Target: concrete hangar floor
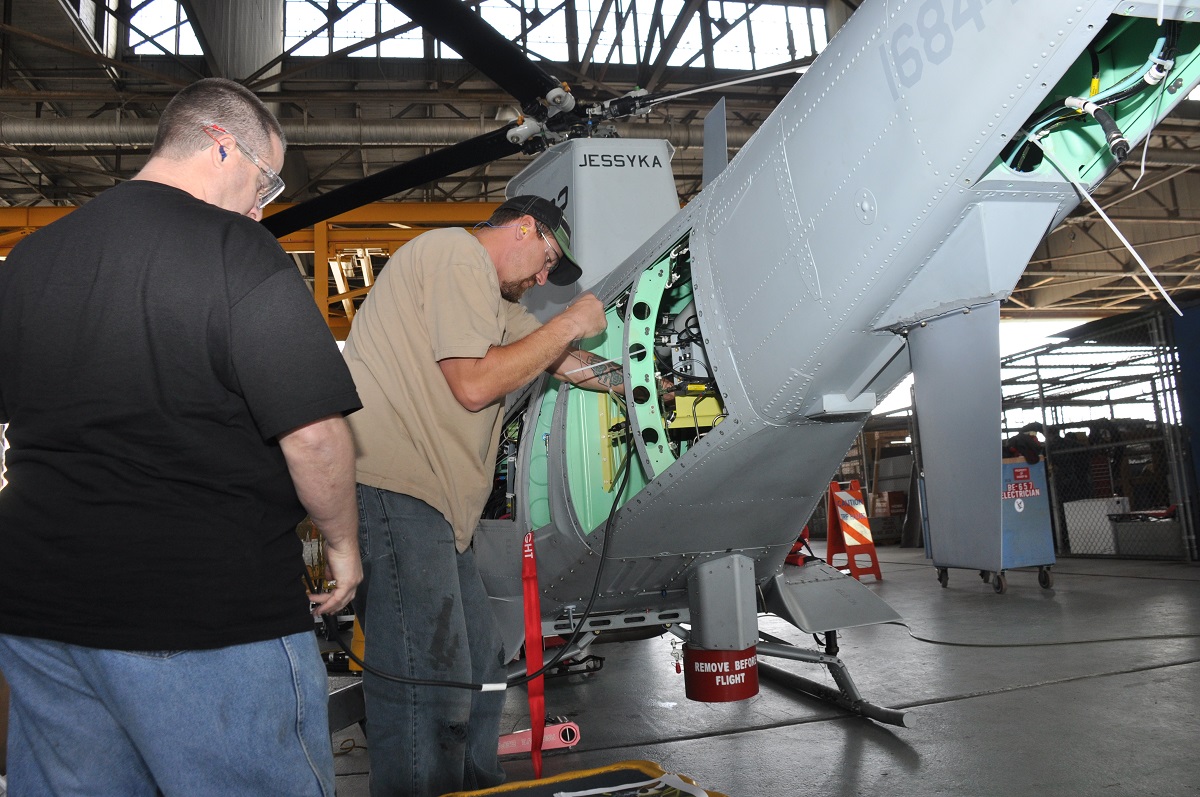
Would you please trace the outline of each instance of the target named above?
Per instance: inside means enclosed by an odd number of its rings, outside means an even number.
[[[842,631],[839,651],[866,700],[907,711],[909,727],[892,727],[849,715],[821,701],[786,691],[763,678],[759,696],[738,703],[708,704],[689,701],[671,655],[671,636],[592,647],[606,661],[601,672],[550,679],[546,685],[547,713],[577,722],[582,736],[574,749],[545,753],[544,776],[638,759],[653,761],[730,797],[881,795],[1200,795],[1200,567],[1179,562],[1059,559],[1052,589],[1040,589],[1036,569],[1009,571],[1007,594],[998,594],[973,571],[954,569],[944,590],[922,549],[880,547],[883,581],[862,580],[903,616],[909,627],[882,625]],[[355,725],[334,735],[333,744],[349,751],[336,757],[338,797],[368,796],[366,739]],[[524,689],[509,693],[503,731],[529,728]],[[832,686],[822,667],[774,659],[763,660]],[[510,782],[533,777],[529,757],[511,757],[504,760]],[[807,646],[803,633],[772,619],[763,619],[762,630]]]

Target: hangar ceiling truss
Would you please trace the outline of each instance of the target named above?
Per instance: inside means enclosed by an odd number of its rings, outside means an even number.
[[[177,89],[203,76],[220,75],[241,81],[270,103],[287,127],[291,143],[283,174],[289,186],[280,201],[298,202],[448,145],[497,129],[518,114],[513,98],[382,0],[0,0],[0,207],[73,207],[136,173],[146,158],[158,114]],[[681,203],[700,190],[703,117],[721,95],[726,99],[731,155],[753,132],[798,77],[777,72],[806,66],[860,3],[839,0],[463,0],[583,100],[609,99],[639,87],[654,92],[680,92],[755,75],[767,77],[714,90],[703,90],[654,109],[647,117],[617,124],[619,135],[669,139],[677,149],[673,165]],[[1152,134],[1143,167],[1140,148],[1096,197],[1171,291],[1197,288],[1200,232],[1200,113],[1187,103]],[[1042,242],[1006,308],[1007,315],[1104,315],[1135,309],[1155,301],[1135,261],[1095,214],[1082,209]],[[506,182],[532,159],[521,154],[456,173],[390,198],[401,203],[490,203],[502,198]],[[6,242],[19,238],[27,227],[0,228]],[[317,273],[309,255],[308,277]]]

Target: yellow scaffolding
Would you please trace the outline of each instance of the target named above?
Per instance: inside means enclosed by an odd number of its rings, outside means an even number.
[[[439,203],[372,203],[280,238],[281,247],[296,259],[297,265],[307,279],[308,274],[299,257],[307,254],[313,257],[312,291],[314,300],[334,335],[339,340],[346,338],[356,308],[375,282],[377,262],[385,260],[405,243],[430,229],[451,226],[471,227],[489,218],[500,202],[443,202]],[[26,236],[70,213],[74,207],[24,207],[20,208],[0,208],[0,258],[7,257],[13,246]],[[292,206],[281,202],[268,207],[268,216]]]

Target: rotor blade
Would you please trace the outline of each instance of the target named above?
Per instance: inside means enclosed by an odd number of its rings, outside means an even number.
[[[429,154],[389,168],[296,205],[265,218],[261,223],[278,237],[406,190],[441,178],[521,151],[520,145],[509,142],[507,132],[514,124],[435,151]]]
[[[544,119],[544,112],[539,101],[554,89],[560,87],[560,83],[528,59],[525,53],[459,0],[389,0],[390,3],[440,41],[448,45],[518,101],[526,114]]]

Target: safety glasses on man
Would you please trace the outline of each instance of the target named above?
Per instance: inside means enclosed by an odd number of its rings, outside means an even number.
[[[547,274],[553,273],[559,262],[560,256],[550,244],[539,223],[537,226],[537,233],[542,239],[545,250],[545,257],[544,266],[547,270]]]
[[[269,166],[262,162],[256,153],[243,145],[236,135],[230,133],[221,126],[214,124],[208,124],[202,128],[206,134],[219,144],[218,137],[212,132],[233,137],[236,148],[252,163],[257,167],[261,174],[258,189],[257,207],[261,210],[280,195],[286,186],[282,177]]]

